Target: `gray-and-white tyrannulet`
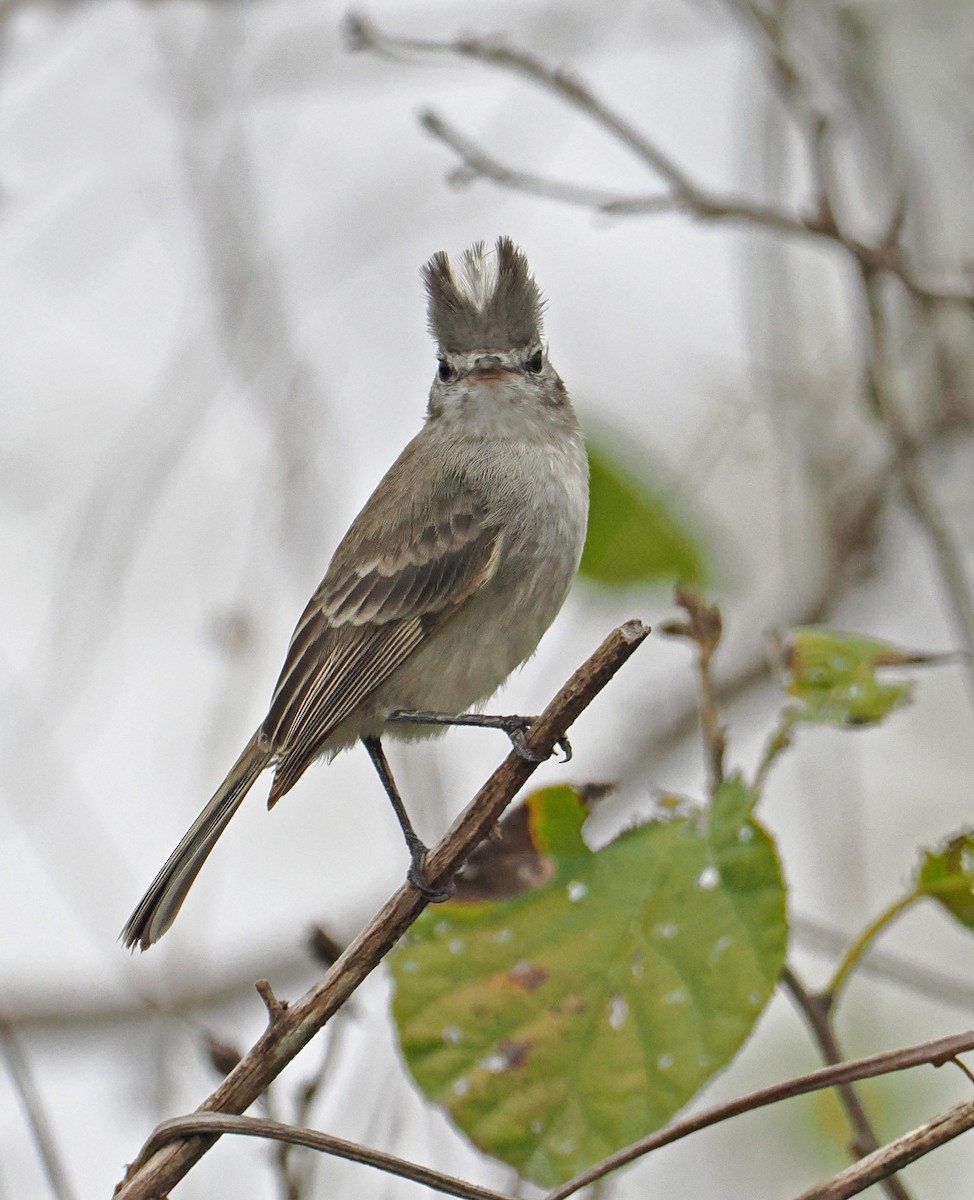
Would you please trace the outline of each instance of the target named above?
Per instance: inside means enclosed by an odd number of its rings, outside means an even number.
[[[423,427],[392,465],[348,530],[294,632],[267,715],[220,786],[152,883],[122,932],[126,946],[146,949],[168,929],[207,856],[261,771],[274,768],[269,807],[290,789],[316,757],[332,755],[360,740],[366,745],[401,820],[412,856],[411,881],[424,888],[424,848],[410,827],[382,751],[380,737],[428,737],[491,696],[512,671],[530,656],[563,603],[582,553],[588,510],[588,466],[582,436],[565,387],[548,359],[541,331],[542,299],[522,253],[504,237],[490,253],[479,243],[464,253],[455,271],[445,253],[437,253],[424,267],[430,329],[438,345],[438,366]],[[471,716],[466,723],[497,724],[519,745],[518,721]]]

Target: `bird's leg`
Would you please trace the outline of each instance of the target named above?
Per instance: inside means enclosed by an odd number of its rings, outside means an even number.
[[[431,886],[426,875],[425,865],[428,849],[416,833],[401,798],[379,738],[375,736],[366,736],[361,739],[379,776],[399,823],[410,855],[411,863],[407,876],[408,881],[420,891],[432,903],[444,902],[454,893],[452,884],[439,888]]]
[[[525,733],[537,718],[520,715],[498,715],[474,713],[451,714],[427,711],[398,710],[390,714],[386,720],[393,723],[469,726],[502,730],[508,735],[516,752],[527,761],[536,762],[544,761],[548,756],[537,752],[528,747],[525,740]],[[561,736],[556,743],[563,753],[563,763],[572,758],[572,749],[567,737]]]

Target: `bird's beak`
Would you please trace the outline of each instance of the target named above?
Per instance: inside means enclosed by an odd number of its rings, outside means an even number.
[[[481,381],[501,379],[508,374],[512,374],[512,368],[508,367],[497,355],[486,354],[477,359],[469,374],[474,378]]]

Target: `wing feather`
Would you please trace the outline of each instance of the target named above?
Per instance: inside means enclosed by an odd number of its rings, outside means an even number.
[[[262,731],[272,746],[276,769],[270,804],[291,788],[312,760],[321,753],[330,735],[466,600],[494,575],[501,547],[498,530],[488,524],[478,499],[458,481],[450,493],[437,501],[396,506],[392,527],[371,540],[362,537],[356,521],[338,550],[326,575],[296,626]],[[381,484],[373,500],[383,501]]]

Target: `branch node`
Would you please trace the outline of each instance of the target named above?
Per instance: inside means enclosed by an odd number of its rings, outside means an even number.
[[[269,982],[265,979],[261,979],[256,982],[255,987],[268,1013],[268,1028],[273,1028],[288,1009],[288,1002],[280,1000],[276,997]]]

